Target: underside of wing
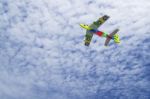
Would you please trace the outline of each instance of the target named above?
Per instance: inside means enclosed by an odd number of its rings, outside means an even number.
[[[98,29],[103,23],[109,19],[109,16],[107,15],[105,15],[103,16],[96,21],[91,24],[90,27],[93,29]]]
[[[93,36],[93,34],[88,31],[86,33],[84,43],[85,41],[85,46],[89,46]]]

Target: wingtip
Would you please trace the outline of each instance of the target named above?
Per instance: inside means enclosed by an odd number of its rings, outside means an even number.
[[[105,48],[108,48],[110,46],[106,45],[105,44]]]
[[[106,20],[110,18],[110,16],[106,15],[103,16],[104,20]]]

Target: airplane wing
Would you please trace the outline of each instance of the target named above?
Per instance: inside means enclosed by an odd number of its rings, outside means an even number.
[[[89,33],[91,32],[87,30],[86,33],[84,43],[85,41],[85,46],[89,46],[93,36],[93,33]]]
[[[90,27],[93,29],[98,29],[103,23],[109,19],[109,16],[107,15],[105,15],[103,16],[96,21],[91,24]]]

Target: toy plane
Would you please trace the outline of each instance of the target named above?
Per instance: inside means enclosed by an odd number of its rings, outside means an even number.
[[[120,43],[119,35],[116,33],[120,30],[119,29],[115,29],[112,33],[108,34],[104,32],[98,30],[99,27],[109,19],[109,16],[107,15],[105,15],[103,16],[96,21],[94,22],[90,25],[80,24],[81,27],[85,29],[86,29],[86,33],[84,42],[85,44],[85,46],[89,46],[93,36],[93,34],[95,34],[101,37],[105,37],[106,39],[104,45],[107,46],[108,46],[108,45],[110,41],[110,40],[114,40],[114,42],[118,44],[119,43]]]

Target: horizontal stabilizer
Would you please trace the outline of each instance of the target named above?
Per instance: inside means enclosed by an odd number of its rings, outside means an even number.
[[[105,44],[103,45],[107,46],[109,43],[112,38],[113,40],[113,36],[119,31],[119,29],[115,29],[117,30],[114,30],[111,34],[107,35],[107,37],[105,41]]]

